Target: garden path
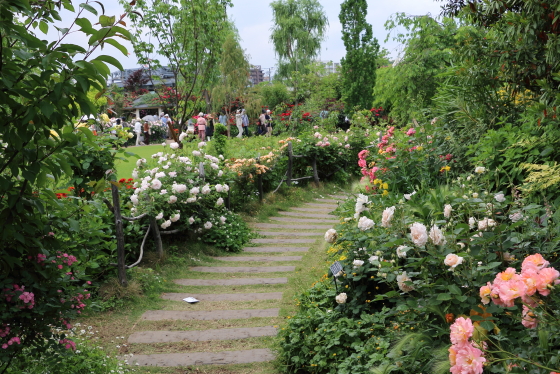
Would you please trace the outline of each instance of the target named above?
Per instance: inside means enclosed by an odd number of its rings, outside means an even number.
[[[280,223],[257,223],[252,226],[265,238],[253,239],[254,246],[244,248],[243,252],[226,257],[216,257],[215,262],[191,268],[193,275],[192,279],[179,279],[174,282],[185,287],[185,293],[163,293],[162,298],[178,302],[174,310],[150,310],[142,315],[139,325],[170,327],[165,329],[139,331],[130,335],[127,340],[131,345],[142,344],[153,347],[153,354],[138,354],[128,359],[130,364],[168,367],[217,364],[242,364],[271,361],[276,357],[269,348],[271,341],[261,341],[276,334],[283,292],[261,292],[271,287],[276,291],[288,286],[289,278],[297,269],[305,272],[305,262],[300,262],[311,246],[318,246],[326,230],[338,221],[329,213],[337,207],[337,202],[348,196],[338,195],[325,199],[319,199],[280,213],[283,217],[270,217]],[[217,342],[237,341],[246,344],[230,345],[226,344],[208,347],[201,343],[199,352],[177,352],[177,349],[166,352],[166,345],[179,342]],[[189,304],[182,300],[187,297],[194,297],[200,301],[195,304]],[[211,321],[204,330],[197,327],[198,321]],[[225,289],[232,293],[222,293]]]

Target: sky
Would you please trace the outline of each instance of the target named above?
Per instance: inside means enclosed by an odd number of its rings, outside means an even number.
[[[270,30],[273,26],[271,9],[269,0],[233,0],[233,7],[228,9],[229,16],[235,23],[241,38],[241,45],[249,56],[249,62],[253,65],[260,65],[267,76],[270,68],[273,74],[276,63],[276,56],[270,39]],[[386,43],[387,32],[384,27],[385,22],[393,15],[399,12],[403,12],[409,15],[426,15],[439,16],[441,3],[433,0],[368,0],[368,8],[367,21],[372,25],[374,35],[378,40],[381,46],[388,49],[392,58],[397,58],[400,48],[399,44],[390,40]],[[341,37],[341,26],[338,17],[342,0],[319,0],[323,7],[327,16],[329,24],[326,35],[326,39],[322,44],[319,60],[338,62],[345,54],[345,49]],[[110,55],[118,59],[125,69],[139,67],[137,60],[132,52],[132,47],[125,40],[118,40],[132,53],[127,57],[110,45],[98,53]],[[105,7],[105,14],[118,16],[124,12],[116,0],[101,0]],[[77,33],[70,36],[66,43],[83,44],[83,38]],[[49,32],[48,39],[53,40],[57,37],[53,27]],[[110,66],[111,71],[118,70]],[[62,23],[63,27],[69,26]]]

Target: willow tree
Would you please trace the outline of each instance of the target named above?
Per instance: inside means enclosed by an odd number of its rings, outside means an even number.
[[[278,60],[277,77],[291,79],[295,72],[304,72],[307,65],[319,55],[321,44],[324,38],[328,21],[322,5],[316,0],[276,0],[271,3],[274,25],[272,29],[271,37]]]
[[[200,100],[205,96],[218,78],[218,65],[224,40],[229,29],[226,11],[231,4],[231,0],[136,0],[134,10],[139,10],[130,14],[134,36],[133,41],[134,51],[140,64],[147,66],[152,73],[165,65],[175,80],[177,98],[172,101],[177,119],[184,124],[196,108],[197,103],[193,96]],[[127,0],[118,0],[126,9],[130,7]],[[153,83],[164,82],[160,75]],[[167,100],[163,95],[159,97],[163,105]]]
[[[235,31],[231,31],[226,38],[223,44],[219,68],[220,77],[217,84],[212,91],[212,98],[214,109],[220,110],[222,107],[229,117],[231,107],[229,104],[237,98],[243,96],[249,84],[249,74],[250,66],[246,54],[240,45],[238,35]]]
[[[365,109],[371,106],[373,98],[373,89],[375,85],[376,71],[376,60],[379,50],[379,45],[377,39],[373,37],[372,26],[366,22],[367,8],[367,0],[345,0],[341,5],[341,11],[339,15],[339,19],[342,25],[342,37],[346,50],[346,55],[341,61],[342,77],[342,96],[343,100],[348,107],[358,106]]]

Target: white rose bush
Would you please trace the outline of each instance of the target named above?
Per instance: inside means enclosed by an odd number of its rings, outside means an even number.
[[[204,241],[231,251],[240,250],[249,237],[249,230],[244,222],[235,214],[229,211],[225,204],[230,187],[227,183],[228,173],[220,158],[205,153],[203,148],[185,156],[178,147],[171,147],[170,153],[160,152],[153,155],[151,160],[139,159],[133,172],[136,177],[133,194],[129,196],[132,214],[137,215],[145,213],[154,218],[162,232],[168,231],[198,233]]]

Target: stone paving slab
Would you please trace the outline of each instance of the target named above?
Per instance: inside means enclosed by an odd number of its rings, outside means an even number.
[[[263,223],[257,223],[257,224],[250,225],[255,228],[266,229],[295,229],[304,230],[302,229],[309,230],[325,230],[325,231],[330,227],[323,225],[293,225],[285,224]]]
[[[352,195],[329,195],[330,197],[341,200],[345,200],[351,196]]]
[[[316,203],[306,203],[302,206],[307,207],[313,207],[317,208],[318,207],[327,208],[332,208],[333,211],[335,209],[339,206],[337,205],[328,204]]]
[[[270,293],[248,293],[226,294],[202,294],[180,293],[164,293],[161,297],[162,299],[176,301],[183,301],[183,299],[189,297],[193,297],[197,299],[201,302],[228,301],[242,301],[265,300],[278,300],[282,298],[282,292],[272,292]]]
[[[318,199],[320,198],[314,200],[317,201],[327,203],[337,203],[341,201],[338,199]]]
[[[299,223],[320,223],[332,225],[338,222],[340,220],[336,219],[310,219],[312,218],[307,219],[301,218],[302,219],[297,218],[287,217],[270,217],[271,220],[284,222]]]
[[[187,341],[194,341],[229,340],[242,339],[254,337],[273,336],[277,335],[277,329],[272,326],[266,326],[264,327],[239,328],[215,329],[192,331],[145,331],[133,333],[128,339],[128,343],[146,344],[157,343],[163,343]]]
[[[301,212],[296,212],[280,211],[277,213],[283,216],[301,217],[308,218],[324,218],[328,219],[329,218],[333,218],[334,216],[325,213],[323,214],[316,214]]]
[[[226,279],[214,279],[210,280],[200,279],[178,279],[174,280],[175,283],[186,286],[226,286],[249,285],[279,284],[286,284],[289,280],[285,277],[278,278],[248,278]]]
[[[294,207],[289,209],[292,210],[300,212],[309,212],[322,213],[329,214],[327,213],[333,210],[335,210],[328,207],[320,209],[319,209],[316,207]]]
[[[199,311],[178,311],[156,310],[149,310],[144,313],[141,318],[143,320],[157,321],[166,320],[216,320],[239,319],[246,319],[258,317],[264,318],[277,317],[279,312],[279,308],[273,308],[269,309],[256,309],[234,310]]]
[[[277,256],[273,257],[257,256],[252,257],[244,256],[232,256],[230,257],[213,257],[216,259],[221,261],[238,262],[252,262],[250,261],[261,262],[296,261],[300,261],[302,258],[302,256]]]
[[[258,231],[257,233],[261,235],[268,236],[289,236],[293,237],[310,236],[319,236],[323,235],[323,232],[285,232],[265,231]]]
[[[315,243],[317,239],[291,239],[271,238],[257,238],[251,240],[251,243],[260,244],[304,244]]]
[[[242,250],[245,252],[262,252],[266,253],[271,252],[307,252],[309,249],[309,247],[246,247]]]
[[[278,272],[288,272],[295,271],[295,266],[281,266],[259,267],[208,267],[200,266],[198,267],[191,267],[190,270],[197,272],[225,273],[255,273]]]
[[[221,364],[219,365],[230,364],[236,364],[271,361],[275,359],[275,356],[271,350],[267,349],[251,349],[253,350],[235,351],[226,351],[213,353],[207,352],[183,353],[163,354],[141,355],[135,355],[127,360],[133,365],[148,366],[173,367],[178,366],[200,365]]]

